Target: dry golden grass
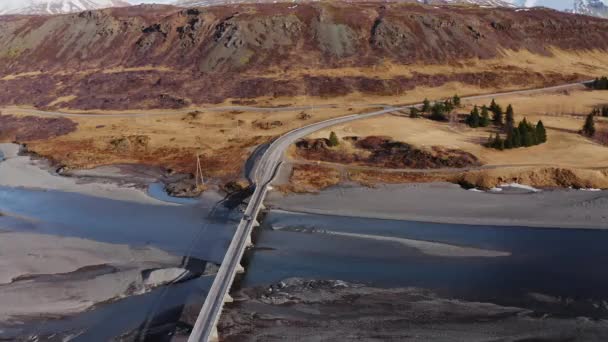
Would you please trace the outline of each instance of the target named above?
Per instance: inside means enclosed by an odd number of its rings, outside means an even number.
[[[254,99],[256,106],[282,106],[335,105],[336,108],[319,107],[304,111],[312,117],[304,121],[300,118],[301,110],[288,110],[273,112],[220,112],[204,106],[175,110],[89,111],[84,113],[108,114],[104,117],[85,117],[71,118],[79,124],[77,132],[47,141],[28,142],[32,150],[70,166],[79,167],[91,167],[119,162],[142,162],[169,167],[183,171],[193,171],[195,155],[202,155],[206,172],[212,176],[234,176],[239,174],[245,160],[254,146],[301,126],[334,117],[367,111],[363,106],[382,104],[394,105],[420,102],[425,98],[433,99],[449,97],[456,93],[462,96],[520,89],[522,84],[503,84],[500,89],[479,87],[458,82],[452,82],[433,88],[420,86],[399,96],[375,96],[353,93],[346,96],[327,98],[303,96],[284,98],[267,97]],[[500,152],[482,148],[479,143],[488,139],[489,131],[469,129],[461,125],[450,126],[425,120],[413,120],[406,117],[390,115],[334,128],[340,136],[351,135],[385,135],[423,147],[437,145],[462,149],[476,155],[485,163],[491,165],[523,165],[532,163],[568,166],[588,167],[608,164],[604,148],[574,133],[582,123],[580,117],[563,116],[569,112],[586,113],[592,105],[608,101],[606,93],[577,91],[570,94],[548,94],[540,96],[516,96],[500,98],[501,103],[513,103],[519,116],[525,115],[531,120],[542,118],[549,130],[549,144],[526,149]],[[537,72],[565,75],[589,75],[608,74],[608,61],[603,52],[590,51],[578,53],[555,50],[552,57],[535,55],[524,51],[505,51],[500,58],[485,60],[468,60],[448,65],[395,65],[388,62],[373,68],[352,68],[304,70],[274,70],[259,76],[295,78],[305,75],[334,76],[374,76],[380,78],[408,77],[416,73],[434,75],[506,70],[516,68]],[[132,137],[146,137],[146,147],[118,152],[111,146],[113,140]],[[109,73],[154,70],[169,72],[174,71],[162,66],[146,66],[139,68],[116,68],[104,70],[87,70],[79,73],[105,72]],[[4,114],[29,115],[26,108],[2,108]],[[111,116],[126,113],[149,113],[155,116],[124,118]],[[5,76],[11,78],[40,76],[39,70],[34,72]],[[527,88],[541,87],[543,80],[538,79],[533,83],[525,84]],[[71,97],[61,97],[52,102],[58,105]],[[227,99],[221,106],[233,105],[232,99]],[[187,114],[192,111],[201,111],[195,118]],[[314,135],[328,137],[329,130]]]
[[[462,123],[451,124],[436,122],[425,119],[412,119],[405,115],[388,115],[352,122],[315,133],[311,137],[316,138],[329,136],[330,131],[335,131],[339,137],[382,135],[423,148],[438,146],[457,149],[472,153],[488,166],[512,165],[547,165],[567,167],[608,167],[608,148],[582,136],[578,132],[582,126],[585,115],[596,105],[608,102],[608,91],[598,91],[576,90],[577,91],[531,95],[514,95],[498,98],[497,101],[505,106],[509,103],[513,104],[516,114],[516,122],[524,118],[535,123],[541,119],[547,128],[548,142],[534,147],[500,151],[483,147],[482,143],[486,142],[489,136],[495,132],[494,128],[482,129],[472,129]],[[457,112],[468,113],[473,103],[480,105],[487,103],[478,102],[465,102],[466,106]],[[598,127],[604,127],[608,123],[606,119],[598,118]],[[564,112],[559,108],[569,108]]]
[[[28,72],[16,74],[13,74],[5,76],[2,78],[0,80],[6,81],[13,80],[23,77],[31,77],[40,75],[43,73],[40,71],[31,71],[33,72]]]
[[[595,106],[608,103],[608,91],[590,91],[582,87],[575,90],[540,93],[532,95],[511,95],[498,98],[497,102],[505,106],[510,103],[514,106],[517,121],[527,118],[531,122],[543,121],[547,130],[548,142],[534,147],[500,151],[483,147],[489,136],[496,133],[496,128],[483,128],[473,129],[459,122],[442,123],[424,119],[411,119],[406,114],[389,114],[333,127],[313,134],[311,138],[326,138],[332,130],[340,137],[377,135],[388,136],[424,149],[436,146],[463,150],[477,156],[484,164],[484,169],[459,172],[437,171],[423,172],[401,172],[359,169],[353,166],[347,167],[351,180],[366,185],[385,183],[431,182],[438,181],[461,182],[485,188],[489,188],[504,183],[516,182],[539,187],[559,187],[608,188],[608,147],[579,135],[585,117]],[[468,113],[473,106],[487,104],[479,101],[463,101],[463,107],[457,111],[462,114]],[[596,125],[599,130],[608,130],[608,118],[597,118]],[[323,166],[340,167],[324,162]]]
[[[294,192],[298,193],[315,192],[340,183],[341,179],[341,175],[339,171],[333,168],[324,167],[315,165],[294,165],[290,178],[289,184],[281,186],[280,189],[287,192]]]
[[[43,75],[70,75],[74,74],[83,75],[87,75],[95,73],[102,73],[107,74],[128,72],[147,71],[171,72],[176,71],[170,67],[162,66],[142,66],[140,67],[134,67],[128,68],[120,67],[116,67],[105,69],[90,69],[73,72],[71,71],[56,71],[52,72],[34,71],[7,75],[0,79],[1,80],[13,80],[24,77],[31,77]]]
[[[167,114],[141,117],[118,117],[109,113],[105,116],[69,117],[79,124],[77,130],[67,135],[44,141],[27,141],[30,150],[69,166],[77,168],[88,168],[117,163],[143,163],[163,166],[185,172],[194,172],[197,153],[202,157],[204,169],[208,177],[229,178],[239,175],[246,159],[251,152],[252,148],[288,131],[306,124],[352,113],[346,108],[326,108],[322,110],[305,111],[310,115],[306,120],[300,119],[302,110],[291,110],[267,112],[213,111],[203,111],[191,116],[185,111],[172,111]],[[119,149],[112,143],[121,139],[139,139],[145,139],[145,144]],[[24,108],[3,108],[2,113],[20,116],[31,115]],[[270,125],[267,130],[260,122],[281,122],[275,127]],[[147,113],[159,114],[164,112],[152,112]]]
[[[503,50],[499,58],[485,59],[474,58],[448,64],[420,64],[400,65],[388,60],[379,65],[367,67],[320,68],[303,70],[299,69],[280,70],[275,68],[264,74],[265,77],[280,77],[284,79],[295,79],[303,76],[356,77],[368,77],[372,75],[379,78],[388,79],[398,76],[411,77],[416,73],[432,75],[446,75],[465,72],[474,73],[519,68],[533,72],[565,74],[588,74],[592,75],[608,73],[608,62],[605,56],[605,51],[586,51],[574,52],[555,48],[551,50],[553,56],[545,56],[531,53],[526,50]]]

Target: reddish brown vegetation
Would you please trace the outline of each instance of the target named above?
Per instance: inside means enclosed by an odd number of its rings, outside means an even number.
[[[77,124],[66,118],[43,118],[30,116],[24,117],[17,117],[10,115],[0,115],[0,141],[23,141],[42,140],[60,136],[70,133],[76,130]]]
[[[296,144],[298,157],[310,160],[314,160],[390,168],[404,168],[425,169],[448,168],[462,168],[482,165],[476,156],[464,151],[434,147],[429,151],[419,149],[402,142],[395,141],[388,137],[370,136],[362,139],[351,137],[346,139],[354,141],[354,146],[361,151],[346,152],[341,149],[329,149],[327,139],[302,140]]]

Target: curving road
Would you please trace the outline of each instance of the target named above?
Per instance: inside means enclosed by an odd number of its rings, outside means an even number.
[[[256,164],[252,177],[256,187],[243,218],[240,222],[233,239],[228,249],[189,338],[189,342],[209,341],[217,338],[216,326],[222,311],[225,300],[229,296],[229,292],[246,248],[250,242],[250,238],[252,231],[257,224],[256,219],[259,213],[268,190],[268,186],[272,181],[282,160],[284,153],[291,144],[302,138],[322,129],[335,125],[377,116],[398,111],[406,110],[412,107],[421,106],[421,104],[412,104],[406,106],[389,108],[365,114],[356,114],[327,120],[296,129],[285,134],[277,139],[270,145]],[[492,94],[463,97],[462,100],[468,100],[483,99],[516,94],[529,94],[540,92],[564,89],[579,86],[590,81],[580,82],[551,87],[527,90],[519,90]]]
[[[13,107],[5,107],[0,110],[9,110],[14,113],[19,114],[44,116],[67,117],[111,117],[128,118],[182,115],[186,114],[192,110],[182,110],[166,112],[144,113],[78,113],[69,113],[54,111],[45,111],[36,109]],[[275,107],[237,106],[223,106],[219,107],[199,108],[203,111],[215,111],[219,112],[232,111],[271,112],[323,109],[324,108],[339,108],[341,105],[333,104],[323,104],[321,105],[291,106]],[[550,87],[520,90],[498,93],[465,97],[461,98],[470,100],[521,94],[531,94],[537,92],[551,91],[569,88],[593,82],[593,80],[578,82]],[[348,106],[355,108],[371,108],[384,107],[388,109],[401,110],[417,105],[413,104],[398,108],[385,104],[355,104]]]

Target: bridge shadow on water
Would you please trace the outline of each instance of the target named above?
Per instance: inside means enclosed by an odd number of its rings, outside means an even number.
[[[167,285],[164,290],[166,294],[159,296],[157,306],[166,308],[160,312],[152,311],[138,329],[134,332],[133,341],[172,341],[176,332],[180,332],[180,335],[188,334],[191,330],[197,315],[204,302],[207,293],[191,293],[184,300],[173,305],[167,305],[168,301],[174,300],[174,296],[170,295],[172,288],[175,284]],[[215,222],[238,224],[237,215],[240,220],[241,214],[235,215],[235,209],[239,208],[254,192],[256,187],[252,184],[241,190],[230,193],[214,205],[207,215],[205,225]],[[190,277],[180,282],[198,282],[204,274],[208,262],[185,255],[182,260],[182,267],[192,273]],[[204,231],[205,227],[200,230]]]

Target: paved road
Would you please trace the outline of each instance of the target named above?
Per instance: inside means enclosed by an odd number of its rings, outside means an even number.
[[[356,114],[327,120],[296,129],[283,135],[274,141],[268,148],[255,166],[253,177],[256,187],[243,218],[239,224],[234,237],[228,249],[191,334],[188,340],[190,342],[208,341],[214,337],[215,329],[223,308],[225,297],[229,295],[230,289],[253,230],[256,224],[255,220],[261,208],[270,183],[275,176],[284,154],[288,147],[296,141],[317,131],[335,125],[377,116],[398,111],[406,110],[414,106],[421,106],[421,104],[412,104],[407,106],[397,107],[391,107],[381,110],[365,114]],[[516,94],[531,94],[537,92],[557,90],[580,86],[581,82],[539,89],[513,91],[507,92],[467,97],[461,98],[465,100],[484,99]]]
[[[20,114],[45,116],[68,117],[119,117],[123,118],[130,117],[136,118],[141,117],[168,116],[175,115],[184,115],[192,110],[184,110],[164,112],[144,113],[107,113],[103,114],[99,113],[68,113],[56,111],[46,111],[34,109],[14,107],[5,107],[0,109],[9,111]],[[339,108],[341,105],[333,104],[323,104],[321,105],[295,106],[273,107],[239,106],[226,106],[203,108],[199,109],[202,111],[216,111],[220,112],[231,111],[272,112],[306,110],[328,108]],[[511,91],[509,92],[472,96],[462,99],[480,99],[510,95],[521,94],[531,94],[536,92],[551,91],[569,88],[579,86],[584,83],[592,82],[593,80],[588,81],[573,83],[550,87],[533,89]],[[395,107],[385,104],[355,104],[348,107],[359,108],[375,108],[382,107],[389,109]],[[399,106],[403,109],[413,105],[405,107]]]
[[[47,111],[35,109],[15,107],[5,107],[0,109],[11,113],[29,115],[75,118],[97,117],[127,118],[150,117],[166,116],[185,115],[195,109],[168,111],[169,112],[115,113],[70,113],[55,111]],[[244,106],[225,106],[202,108],[198,109],[201,111],[211,111],[216,112],[237,111],[260,112],[276,112],[287,111],[310,110],[329,108],[340,108],[340,105],[334,104],[324,104],[322,105],[292,106],[264,107]],[[360,104],[349,106],[355,108],[367,108],[390,107],[389,105],[383,104]]]

